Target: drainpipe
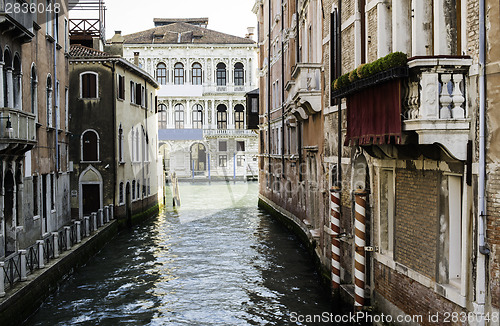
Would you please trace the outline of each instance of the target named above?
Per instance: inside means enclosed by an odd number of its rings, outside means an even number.
[[[285,104],[284,106],[285,100],[285,87],[284,83],[285,79],[284,73],[285,69],[284,56],[284,16],[283,1],[280,1],[281,13],[281,32],[280,30],[281,38],[281,103],[282,125],[282,139],[281,144],[282,164],[281,168],[282,172],[282,178],[286,177],[285,176]]]
[[[478,232],[479,254],[477,260],[477,270],[476,297],[475,308],[476,312],[479,316],[479,325],[485,325],[484,318],[481,318],[485,311],[486,293],[486,261],[490,251],[487,247],[485,241],[485,222],[486,216],[485,185],[486,174],[485,141],[485,98],[486,94],[485,87],[485,53],[486,49],[485,30],[485,0],[480,0],[479,3],[479,84],[479,98],[480,102],[479,107],[479,170],[478,199]]]
[[[116,153],[116,143],[117,139],[116,130],[116,101],[117,97],[116,82],[116,63],[114,60],[111,70],[112,70],[112,103],[113,130],[112,134],[113,134],[113,157],[115,157]],[[117,176],[117,166],[119,160],[114,159],[113,166],[113,207],[116,207],[116,198]],[[117,140],[120,141],[122,140]]]
[[[269,27],[268,34],[268,56],[267,87],[267,100],[268,104],[267,108],[268,128],[268,182],[271,187],[270,180],[272,172],[271,155],[271,108],[270,110],[271,104],[271,29],[272,23],[271,4],[270,0],[268,2],[268,29]]]

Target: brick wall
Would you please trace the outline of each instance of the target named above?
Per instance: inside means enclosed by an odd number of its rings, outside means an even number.
[[[439,176],[436,171],[425,171],[405,169],[396,169],[396,205],[395,228],[395,260],[408,267],[432,279],[435,279],[437,254],[436,249],[438,246],[437,237],[439,218],[438,220]]]
[[[490,279],[490,288],[492,301],[492,305],[498,308],[500,307],[500,168],[488,171],[487,190],[487,213],[488,211],[487,240],[492,252],[491,256]]]
[[[342,31],[342,74],[346,73],[354,69],[355,56],[354,51],[355,53],[354,34],[354,23]]]
[[[354,15],[355,5],[355,1],[351,0],[342,0],[342,15],[341,19],[342,23],[343,23],[353,15]]]
[[[468,0],[467,3],[467,18],[466,20],[467,24],[466,28],[467,32],[467,54],[474,58],[478,58],[479,54],[479,0]],[[473,60],[477,62],[477,59]]]
[[[367,62],[371,62],[376,60],[378,55],[377,50],[377,6],[376,6],[366,14],[367,22],[367,38],[370,37],[370,41],[367,45]]]
[[[456,305],[452,303],[430,289],[400,273],[374,260],[374,275],[375,291],[410,316],[422,315],[423,319],[422,325],[462,325],[458,323],[444,323],[444,312],[455,312],[459,313],[463,311]],[[429,315],[434,315],[440,313],[441,318],[439,323],[433,323],[429,322]]]

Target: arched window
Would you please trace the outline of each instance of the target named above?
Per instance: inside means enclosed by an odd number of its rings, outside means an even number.
[[[166,85],[167,81],[167,74],[166,65],[163,63],[159,63],[156,70],[157,80],[160,85]]]
[[[38,102],[37,89],[38,79],[35,65],[33,65],[31,71],[31,113],[36,114],[37,114],[37,106]]]
[[[92,130],[86,130],[82,135],[81,141],[82,143],[82,161],[91,162],[95,162],[99,161],[99,137],[96,131]]]
[[[119,187],[119,203],[122,204],[124,203],[124,183],[122,182],[120,182]]]
[[[136,182],[134,179],[132,182],[132,200],[135,200],[135,196]]]
[[[238,62],[238,63],[235,64],[234,69],[234,85],[236,86],[240,86],[244,85],[244,68],[243,64]]]
[[[53,111],[52,104],[52,94],[53,90],[52,85],[52,79],[50,75],[49,74],[47,78],[46,93],[47,97],[46,101],[47,109],[47,125],[48,127],[52,127],[52,120],[53,122],[52,113],[52,109]]]
[[[85,72],[81,74],[80,75],[80,97],[84,99],[88,99],[97,98],[98,90],[98,74],[94,72]]]
[[[135,142],[136,148],[136,162],[139,162],[140,160],[140,143],[139,128],[137,128],[136,131],[136,144]]]
[[[217,106],[217,128],[220,129],[227,129],[227,109],[225,105],[221,104]]]
[[[236,105],[234,109],[235,121],[235,129],[244,129],[244,109],[243,105],[239,104],[237,105]]]
[[[167,109],[166,105],[162,104],[159,104],[158,107],[158,129],[167,129]]]
[[[177,85],[183,85],[184,83],[184,68],[183,64],[178,62],[174,66],[174,84]]]
[[[200,104],[196,104],[193,106],[192,115],[192,119],[193,123],[192,127],[195,129],[199,129],[203,128],[203,109],[201,105]]]
[[[140,187],[140,183],[138,179],[137,182],[137,199],[140,199],[141,198]]]
[[[225,86],[226,84],[226,66],[224,63],[221,63],[217,64],[216,78],[217,86]]]
[[[192,84],[195,85],[202,85],[202,67],[200,63],[194,63],[192,66]]]
[[[178,129],[183,129],[184,127],[184,108],[182,104],[177,104],[174,109],[176,110],[174,111],[175,117],[175,128]]]

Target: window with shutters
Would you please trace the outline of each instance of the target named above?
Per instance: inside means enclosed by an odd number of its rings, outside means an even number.
[[[120,75],[118,75],[118,93],[117,95],[118,99],[124,100],[125,98],[125,77]]]
[[[81,98],[86,99],[92,99],[97,98],[98,90],[98,74],[94,72],[87,72],[80,74],[80,84]]]

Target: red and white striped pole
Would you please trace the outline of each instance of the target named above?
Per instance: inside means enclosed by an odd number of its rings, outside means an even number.
[[[354,273],[355,279],[355,308],[360,309],[364,306],[365,296],[365,255],[366,235],[365,231],[366,209],[366,197],[367,193],[363,190],[355,192],[355,265],[355,269]]]
[[[341,191],[339,187],[332,187],[330,191],[330,220],[331,226],[332,236],[331,263],[331,270],[332,286],[333,290],[338,290],[340,286],[340,241],[338,237],[340,233],[340,197]]]

